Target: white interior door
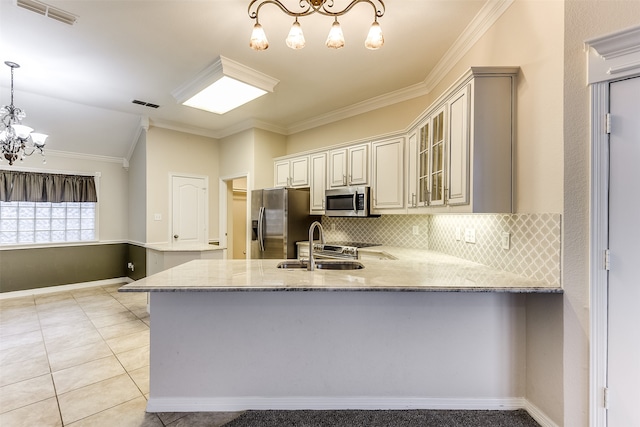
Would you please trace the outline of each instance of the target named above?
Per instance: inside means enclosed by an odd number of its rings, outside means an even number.
[[[208,192],[206,178],[200,177],[172,176],[172,224],[171,239],[174,244],[189,244],[200,243],[204,244],[208,242]]]
[[[611,83],[610,88],[610,104],[611,124],[610,147],[609,232],[610,265],[609,280],[607,387],[609,395],[607,417],[608,427],[640,426],[640,272],[638,268],[640,259],[640,168],[640,77]]]

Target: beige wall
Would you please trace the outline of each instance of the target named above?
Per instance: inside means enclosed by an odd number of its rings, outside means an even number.
[[[254,150],[254,156],[255,160],[253,188],[257,189],[273,187],[274,179],[274,175],[273,158],[285,155],[286,145],[286,137],[282,135],[259,129],[256,129],[255,133]]]
[[[599,1],[573,0],[565,3],[564,64],[564,186],[563,285],[565,290],[564,307],[564,382],[565,408],[564,425],[569,426],[588,426],[589,354],[589,228],[590,136],[590,100],[589,89],[586,85],[586,55],[582,47],[585,40],[638,24],[640,15],[640,2],[636,0],[622,1]]]
[[[209,240],[218,239],[219,235],[219,189],[217,184],[219,175],[219,142],[215,139],[154,127],[150,127],[146,137],[147,175],[147,243],[164,243],[169,242],[170,228],[170,173],[177,173],[209,177]],[[162,221],[153,221],[156,213],[161,214]]]
[[[138,139],[133,153],[129,162],[128,197],[128,240],[141,244],[146,243],[147,195],[146,147],[146,132],[142,132]]]

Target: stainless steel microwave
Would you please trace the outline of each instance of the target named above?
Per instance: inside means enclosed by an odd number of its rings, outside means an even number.
[[[325,192],[325,215],[331,217],[365,217],[370,216],[369,207],[370,191],[370,187],[364,186],[349,186],[340,188],[327,190]]]

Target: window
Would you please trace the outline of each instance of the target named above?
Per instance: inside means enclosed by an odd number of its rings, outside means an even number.
[[[22,201],[4,202],[0,201],[0,245],[45,243],[90,241],[95,240],[95,229],[96,223],[95,218],[96,202],[63,202],[59,203],[43,202],[26,202]]]

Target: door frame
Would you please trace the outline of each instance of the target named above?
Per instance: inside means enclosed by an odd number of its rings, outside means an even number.
[[[228,249],[228,239],[227,232],[228,220],[227,216],[228,208],[227,187],[229,182],[235,180],[235,179],[246,178],[247,184],[247,208],[246,235],[247,259],[250,259],[251,229],[250,231],[251,211],[251,200],[250,195],[253,188],[253,184],[251,180],[251,176],[249,172],[219,177],[219,243],[221,247]],[[227,250],[225,253],[225,258],[232,258],[234,255]]]
[[[173,244],[173,201],[173,179],[176,177],[180,177],[194,179],[200,179],[204,181],[205,189],[205,210],[204,214],[205,216],[205,240],[202,244],[208,244],[210,239],[209,236],[209,177],[205,175],[200,175],[184,173],[169,172],[169,195],[168,222],[167,227],[169,244]]]
[[[640,25],[584,41],[587,54],[587,83],[590,87],[591,103],[590,115],[591,129],[590,237],[589,257],[590,287],[590,355],[589,418],[591,427],[600,427],[607,426],[607,415],[605,405],[605,390],[607,385],[608,341],[607,329],[608,309],[608,274],[605,265],[605,254],[608,247],[608,237],[609,137],[606,118],[609,111],[609,84],[625,78],[640,77]]]

